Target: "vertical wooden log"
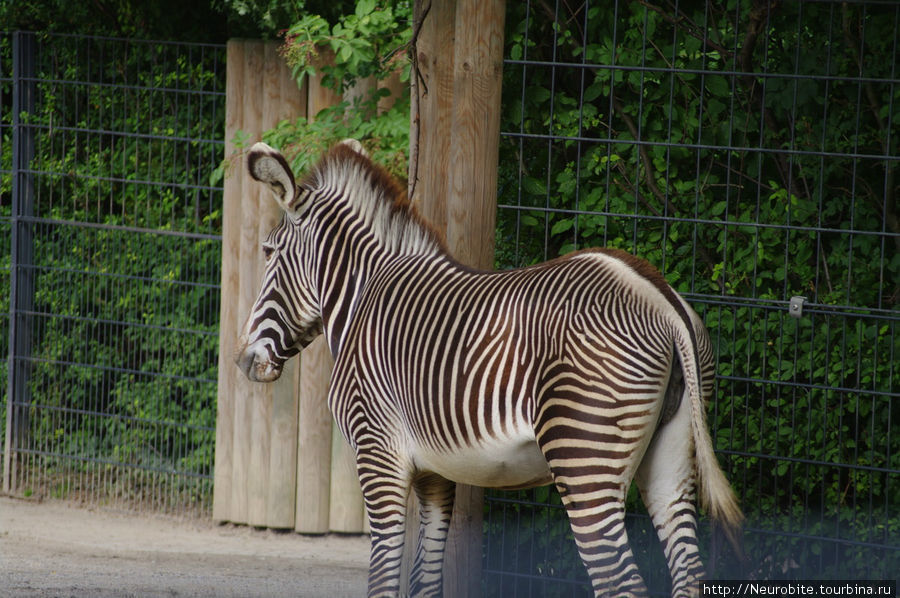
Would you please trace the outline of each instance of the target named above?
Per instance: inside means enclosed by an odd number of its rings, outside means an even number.
[[[267,513],[267,527],[292,530],[295,526],[297,471],[298,420],[299,398],[298,394],[299,376],[299,359],[294,359],[287,361],[281,378],[273,385],[272,396],[271,448]],[[285,62],[276,55],[279,73],[280,94],[277,108],[273,110],[271,117],[276,123],[286,119],[290,120],[306,116],[306,86],[300,89]]]
[[[332,438],[332,418],[327,406],[327,394],[333,362],[323,336],[304,349],[300,356],[300,389],[299,418],[300,432],[298,446],[297,475],[296,531],[303,533],[325,533],[329,530]],[[340,102],[341,97],[332,90],[321,85],[321,75],[309,79],[307,113],[311,120],[323,108]]]
[[[239,294],[240,225],[241,221],[240,210],[242,165],[236,161],[231,164],[224,181],[223,206],[223,227],[220,314],[216,438],[213,502],[213,520],[218,521],[231,520],[233,436],[235,397],[233,392],[235,376],[239,373],[232,360],[238,333],[237,305],[233,298]],[[230,39],[227,45],[225,150],[225,160],[231,160],[237,151],[233,139],[241,125],[243,105],[243,43]]]
[[[282,375],[277,384],[271,390],[271,435],[267,500],[267,516],[266,527],[277,529],[293,529],[295,525],[295,516],[298,431],[298,410],[299,360],[293,359],[285,364]]]
[[[500,104],[505,3],[501,0],[457,0],[433,3],[421,31],[417,51],[418,64],[429,90],[417,89],[418,102],[414,107],[413,122],[419,126],[410,143],[418,143],[418,173],[413,200],[425,216],[440,230],[445,231],[448,250],[463,263],[480,269],[491,269],[493,262]],[[458,485],[444,565],[444,594],[450,598],[478,595],[480,590],[483,495],[481,488]],[[449,22],[455,23],[451,32]],[[452,10],[452,17],[444,12]]]
[[[453,73],[456,0],[431,1],[429,13],[424,16],[422,2],[415,2],[415,23],[422,22],[416,49],[419,73],[410,73],[411,111],[409,192],[411,202],[442,237],[446,239],[448,181],[446,175],[449,167],[453,97]],[[414,559],[418,536],[419,512],[416,496],[411,492],[407,502],[407,519],[403,560],[401,564],[401,591],[408,591],[408,580]]]
[[[451,157],[448,175],[452,185],[448,199],[447,244],[454,256],[463,263],[477,268],[488,269],[493,268],[497,179],[505,6],[504,0],[458,0],[455,50]]]
[[[294,528],[294,509],[297,429],[296,364],[286,364],[282,377],[273,383],[254,386],[250,480],[250,501],[248,523],[255,526]],[[263,95],[261,129],[252,136],[258,139],[265,130],[273,128],[282,120],[298,116],[298,106],[304,105],[298,89],[277,50],[277,41],[264,44],[263,85],[255,92]],[[281,217],[281,210],[263,190],[257,213],[257,234],[256,271],[257,288],[265,266],[259,246]]]
[[[457,6],[454,69],[454,102],[449,177],[452,185],[447,200],[447,245],[452,254],[463,263],[480,269],[492,269],[493,262],[496,209],[497,171],[499,140],[505,5],[504,0],[459,0]],[[482,564],[483,489],[459,485],[457,490],[445,561],[445,596],[479,596]]]
[[[299,431],[297,469],[297,490],[295,530],[301,533],[323,534],[329,531],[332,434],[332,418],[327,405],[329,374],[333,363],[323,335],[304,349],[300,356],[299,413]]]
[[[456,0],[441,0],[432,3],[421,29],[416,50],[418,64],[422,81],[411,75],[412,110],[410,184],[411,200],[426,220],[432,224],[441,235],[446,235],[447,221],[447,210],[446,205],[449,183],[447,173],[449,169],[454,85],[454,41],[456,21]],[[421,11],[421,3],[416,2],[416,10]]]
[[[332,432],[331,475],[330,484],[329,527],[331,532],[356,533],[361,532],[364,526],[364,511],[362,497],[356,465],[356,455],[335,425]]]
[[[233,452],[232,499],[231,521],[244,523],[248,521],[250,451],[252,443],[252,411],[253,391],[252,384],[243,376],[236,376],[234,387],[235,404]],[[240,291],[238,297],[238,321],[244,322],[257,294],[259,282],[256,277],[256,258],[259,252],[257,220],[247,216],[255,214],[259,206],[260,186],[248,176],[241,176],[241,186],[240,277]],[[248,41],[244,43],[244,90],[242,130],[251,135],[261,130],[262,99],[258,93],[248,91],[261,89],[262,79],[263,43]]]
[[[248,524],[258,527],[265,527],[269,524],[268,511],[270,483],[270,460],[272,448],[272,393],[277,389],[284,391],[277,394],[282,396],[291,390],[283,388],[290,382],[289,378],[283,378],[270,384],[252,384],[251,413],[251,429],[250,466],[248,474]],[[267,43],[262,45],[261,85],[256,92],[262,96],[261,111],[259,121],[259,131],[250,131],[253,141],[261,137],[263,131],[275,126],[279,119],[281,92],[279,60],[275,43]],[[266,265],[259,245],[281,217],[281,210],[267,191],[261,190],[255,216],[257,232],[254,251],[252,255],[254,275],[257,292]]]

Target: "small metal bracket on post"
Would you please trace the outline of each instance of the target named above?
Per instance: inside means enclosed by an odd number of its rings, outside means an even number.
[[[803,296],[794,296],[790,298],[789,307],[789,314],[791,317],[798,318],[802,317],[803,313],[803,308],[805,301],[806,303],[807,298]]]

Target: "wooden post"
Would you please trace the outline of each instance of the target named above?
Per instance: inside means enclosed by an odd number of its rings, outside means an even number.
[[[417,56],[427,90],[417,85],[414,104],[412,145],[418,142],[417,150],[410,153],[418,163],[413,200],[425,216],[440,230],[445,231],[448,250],[463,263],[480,269],[490,269],[493,265],[500,104],[505,3],[501,0],[434,0],[419,36]],[[444,594],[450,598],[478,595],[480,590],[483,495],[481,488],[458,485],[444,568]]]
[[[220,315],[220,345],[216,461],[214,496],[214,519],[270,527],[293,528],[297,430],[296,366],[288,365],[280,381],[269,385],[250,383],[234,366],[232,359],[239,330],[259,289],[263,264],[259,243],[281,216],[276,203],[260,195],[260,187],[245,174],[245,164],[232,141],[239,129],[255,140],[281,120],[305,114],[305,102],[290,73],[277,53],[277,44],[234,40],[228,43],[228,60],[226,114],[226,158],[234,160],[225,179],[223,226],[222,301]]]
[[[332,431],[332,418],[327,405],[327,395],[333,361],[323,336],[319,338],[303,350],[300,356],[300,392],[299,419],[300,433],[298,443],[296,521],[295,528],[297,532],[319,534],[328,532],[330,523]],[[321,85],[321,76],[317,75],[308,81],[308,94],[307,115],[311,120],[322,109],[340,102],[341,97],[332,90]]]
[[[249,486],[250,456],[252,441],[252,404],[256,398],[252,384],[243,376],[236,376],[233,389],[235,401],[233,436],[233,469],[232,480],[231,521],[247,523],[249,514]],[[258,281],[256,277],[256,257],[259,251],[257,222],[255,216],[259,207],[260,186],[248,176],[243,175],[244,166],[241,162],[241,187],[240,262],[239,269],[240,287],[238,297],[238,322],[244,322],[258,292]],[[249,42],[244,42],[244,90],[259,90],[262,84],[262,61],[263,55],[262,42]],[[261,131],[262,100],[259,93],[245,93],[243,101],[243,116],[241,129],[250,135]]]
[[[225,521],[231,519],[233,445],[232,441],[235,403],[232,391],[238,372],[232,360],[238,334],[237,303],[232,299],[239,294],[240,222],[241,177],[238,164],[232,163],[224,181],[221,286],[216,439],[213,503],[213,521]],[[233,140],[242,123],[243,75],[244,60],[240,55],[242,42],[230,40],[227,45],[225,149],[225,160],[231,160],[237,150]]]
[[[268,385],[269,415],[267,426],[259,431],[268,435],[268,463],[260,463],[261,467],[268,466],[265,513],[265,527],[291,529],[295,526],[296,469],[298,433],[298,401],[299,365],[297,360],[291,360],[285,365],[281,378]],[[289,69],[277,52],[278,42],[268,42],[265,47],[267,81],[263,90],[265,94],[263,129],[274,128],[281,120],[292,120],[306,115],[306,90],[299,88]],[[258,246],[281,218],[281,210],[269,197],[265,207],[261,207]],[[260,270],[264,269],[264,261],[259,250]]]
[[[332,417],[327,406],[328,376],[332,366],[332,359],[322,335],[303,350],[300,356],[300,388],[296,515],[295,530],[301,533],[323,534],[329,531],[331,450],[332,444]]]
[[[416,51],[422,82],[417,79],[414,72],[411,76],[412,94],[411,121],[410,182],[411,200],[419,211],[442,235],[446,235],[448,182],[446,174],[449,170],[452,131],[454,42],[456,0],[436,0],[431,3],[431,8],[424,21],[419,36]],[[416,2],[416,12],[422,12],[421,2]],[[416,14],[417,21],[422,15]]]
[[[250,459],[248,474],[248,524],[257,527],[265,527],[268,523],[268,504],[270,461],[272,446],[272,393],[274,385],[283,386],[289,380],[282,378],[271,384],[251,384],[251,432]],[[261,87],[260,126],[259,134],[278,123],[273,114],[278,108],[280,97],[279,71],[275,44],[263,44],[262,49]],[[254,299],[259,289],[265,266],[259,243],[277,222],[280,215],[280,208],[260,185],[254,184],[258,188],[256,222],[256,235],[254,245],[250,250],[255,288]]]
[[[459,0],[456,15],[452,133],[449,170],[450,191],[447,200],[447,244],[454,256],[464,264],[483,269],[493,269],[496,203],[505,9],[505,0]]]

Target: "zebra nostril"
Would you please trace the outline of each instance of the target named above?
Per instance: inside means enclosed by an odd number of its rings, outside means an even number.
[[[243,348],[237,352],[236,352],[234,361],[242,372],[250,379],[252,380],[251,372],[254,360],[254,353],[245,349],[247,348]]]

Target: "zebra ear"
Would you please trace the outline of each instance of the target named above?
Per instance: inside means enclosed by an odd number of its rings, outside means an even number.
[[[294,216],[299,216],[303,210],[297,205],[301,194],[297,188],[292,170],[287,161],[280,152],[262,142],[257,142],[250,149],[247,160],[249,174],[256,180],[263,183],[271,190],[274,197],[283,210]]]
[[[348,138],[341,141],[340,144],[343,145],[348,146],[349,148],[362,155],[368,157],[368,154],[362,145],[357,139]]]

